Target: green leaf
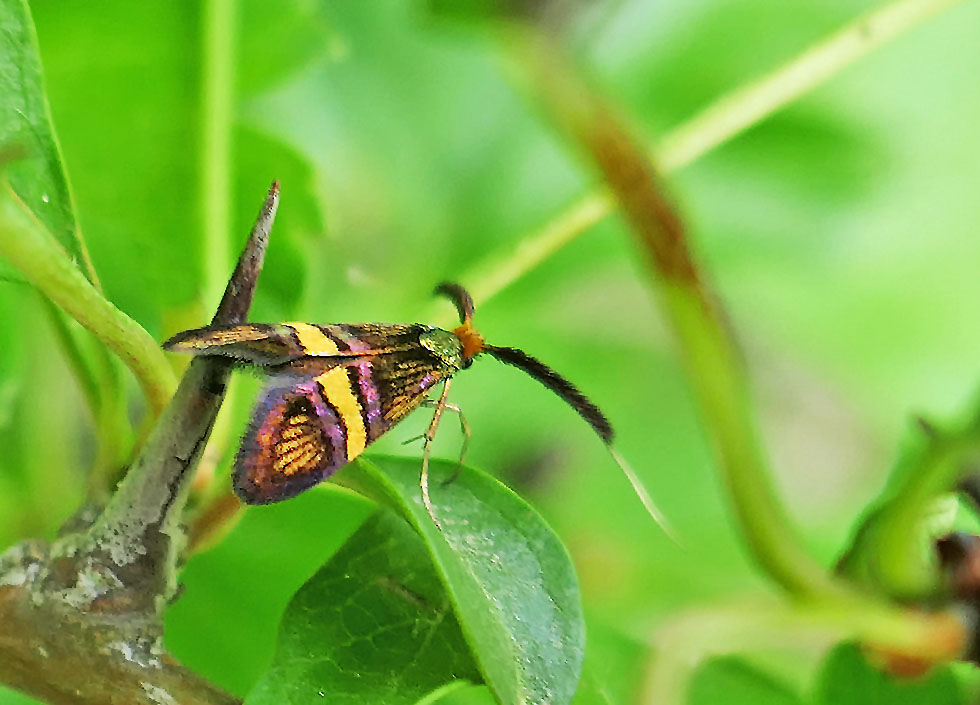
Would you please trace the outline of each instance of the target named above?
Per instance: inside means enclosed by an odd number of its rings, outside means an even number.
[[[714,705],[719,702],[729,705],[801,705],[801,698],[770,676],[734,657],[723,657],[710,660],[697,671],[690,684],[686,699],[687,705]]]
[[[245,701],[250,705],[269,703],[308,703],[321,696],[328,703],[407,705],[458,680],[479,682],[480,676],[452,611],[451,604],[421,540],[403,520],[389,512],[379,510],[293,598],[282,621],[277,652],[272,667]]]
[[[26,2],[22,0],[1,0],[0,5],[0,120],[0,164],[14,189],[45,226],[76,260],[81,256],[80,242],[76,237],[76,226],[66,177],[62,168],[60,152],[51,122],[44,89],[42,71],[34,25]],[[2,164],[9,159],[14,159],[9,165]]]
[[[152,332],[159,330],[162,313],[196,301],[202,257],[197,195],[199,96],[195,79],[200,64],[197,7],[194,3],[135,3],[113,0],[93,5],[38,0],[32,3],[52,112],[70,174],[78,221],[109,299]],[[254,217],[254,200],[245,209]]]
[[[828,656],[819,675],[814,702],[820,705],[889,705],[899,703],[903,705],[958,705],[966,701],[950,669],[941,669],[927,677],[913,680],[896,678],[872,667],[856,645],[844,644],[834,649]]]
[[[244,0],[240,4],[240,17],[241,35],[238,50],[239,56],[247,59],[237,64],[239,92],[247,96],[259,93],[282,82],[328,52],[338,40],[331,30],[323,4],[309,0],[270,3],[263,0]]]
[[[441,484],[456,471],[456,463],[433,462],[430,483],[434,511],[443,528],[437,529],[423,507],[418,484],[419,468],[418,460],[387,457],[353,463],[339,473],[337,480],[393,508],[413,526],[425,543],[435,567],[445,585],[464,634],[484,679],[500,702],[559,705],[570,702],[579,679],[584,650],[585,633],[577,581],[569,556],[554,533],[531,507],[492,477],[466,466],[452,484]]]

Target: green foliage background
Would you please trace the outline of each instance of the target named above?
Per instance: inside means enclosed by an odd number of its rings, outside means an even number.
[[[431,315],[429,292],[441,280],[459,278],[491,253],[505,251],[592,185],[595,179],[502,74],[492,38],[431,17],[418,3],[241,2],[235,70],[232,227],[225,262],[204,252],[200,209],[200,21],[197,2],[112,2],[93,4],[32,1],[50,103],[79,218],[107,297],[159,339],[205,321],[218,296],[208,282],[222,282],[271,179],[282,180],[282,204],[252,320],[415,321]],[[975,304],[980,298],[977,195],[980,191],[979,4],[967,1],[885,48],[669,179],[702,257],[716,280],[752,370],[779,491],[811,547],[830,564],[861,511],[878,492],[913,413],[948,416],[971,401],[980,372]],[[596,438],[574,413],[532,381],[489,360],[460,375],[452,394],[475,430],[469,458],[526,496],[550,521],[572,554],[582,588],[590,639],[582,702],[624,702],[639,690],[649,643],[660,649],[655,630],[679,610],[765,594],[767,586],[739,545],[690,396],[629,235],[615,217],[594,229],[477,310],[478,325],[493,343],[522,347],[571,378],[607,412],[618,432],[618,443],[684,541],[676,546],[650,521]],[[660,2],[625,0],[588,11],[577,32],[576,54],[652,142],[712,99],[778,65],[873,4],[839,0]],[[280,506],[251,509],[225,541],[190,560],[182,576],[187,591],[168,613],[168,645],[184,662],[239,695],[256,683],[271,659],[276,627],[289,598],[365,521],[371,505],[326,488]],[[0,288],[0,547],[29,536],[51,537],[82,501],[93,454],[93,424],[33,290],[12,276]],[[692,701],[709,702],[718,682],[753,702],[818,698],[811,677],[824,655],[804,649],[804,658],[758,653],[748,662],[715,662],[691,691]],[[415,455],[397,444],[428,422],[420,414],[379,444],[382,451]],[[243,419],[255,384],[244,379],[231,417]],[[459,437],[446,423],[436,451],[453,458]],[[479,691],[448,698],[480,702]],[[24,701],[3,691],[0,704]]]

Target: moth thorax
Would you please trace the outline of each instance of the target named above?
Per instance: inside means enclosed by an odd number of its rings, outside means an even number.
[[[457,370],[461,369],[463,364],[463,345],[458,337],[452,333],[438,328],[431,328],[421,333],[419,337],[420,345],[440,358],[441,362],[447,366]]]

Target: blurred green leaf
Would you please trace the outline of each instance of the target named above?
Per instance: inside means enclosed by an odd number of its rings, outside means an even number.
[[[234,233],[247,233],[254,215],[247,210],[247,204],[260,202],[260,197],[274,180],[280,180],[283,206],[277,216],[274,235],[270,240],[267,258],[276,264],[264,270],[251,315],[255,321],[292,319],[301,313],[298,304],[304,295],[309,267],[306,254],[316,245],[315,238],[323,234],[326,227],[313,169],[306,157],[273,136],[249,127],[240,127],[236,132],[235,152],[237,161],[236,165],[235,202],[242,205],[237,210],[234,225]]]
[[[161,314],[167,309],[187,306],[197,295],[201,257],[201,240],[197,212],[197,131],[199,100],[196,77],[199,52],[197,36],[197,3],[136,3],[114,0],[94,5],[41,0],[32,4],[52,111],[71,178],[77,216],[108,298],[152,332],[158,331]],[[254,217],[255,205],[249,205],[248,212]]]
[[[573,700],[573,705],[614,705],[618,703],[630,703],[636,701],[642,681],[644,669],[649,661],[649,646],[636,641],[596,620],[590,620],[589,624],[587,645],[581,680]]]
[[[842,117],[812,109],[798,108],[771,116],[764,126],[747,132],[727,147],[732,150],[731,158],[744,167],[744,176],[756,190],[770,193],[771,198],[794,201],[785,208],[797,208],[816,217],[833,218],[834,212],[828,206],[852,205],[868,195],[883,183],[882,176],[888,174],[892,156],[883,144],[859,124]],[[786,159],[786,154],[792,154],[794,159]]]
[[[401,518],[385,510],[377,512],[292,599],[281,624],[277,652],[272,667],[246,699],[248,705],[310,702],[321,696],[328,703],[407,705],[457,680],[479,682],[480,676],[453,613],[450,600],[434,569],[422,540]]]
[[[725,657],[711,660],[698,669],[688,687],[686,701],[687,705],[716,705],[721,702],[730,705],[801,705],[804,700],[770,676],[734,657]]]
[[[340,481],[388,505],[404,516],[421,536],[453,602],[457,617],[485,680],[501,703],[548,703],[555,705],[571,702],[579,677],[583,656],[585,635],[576,577],[563,545],[531,507],[487,474],[465,466],[457,480],[446,486],[441,483],[456,471],[456,463],[434,462],[430,479],[433,507],[443,529],[436,528],[423,506],[418,485],[419,460],[402,458],[376,458],[374,462],[359,461],[341,471]]]
[[[63,170],[57,141],[50,119],[35,30],[26,0],[1,0],[0,5],[0,95],[4,96],[0,102],[0,165],[14,189],[39,219],[77,261],[81,255],[67,179]]]
[[[434,702],[440,705],[496,705],[497,701],[494,698],[492,694],[486,686],[471,686],[463,688],[457,688],[439,696]]]
[[[684,4],[673,8],[640,3],[624,8],[605,33],[589,38],[591,44],[598,44],[607,50],[595,58],[600,63],[610,55],[616,59],[616,71],[605,70],[604,77],[632,105],[644,123],[663,129],[681,122],[733,88],[755,79],[792,58],[805,47],[837,29],[854,16],[854,3],[808,2],[790,5],[769,0],[746,0],[736,3],[721,2]]]
[[[959,705],[966,701],[954,676],[947,667],[921,678],[913,679],[899,679],[870,666],[858,645],[844,644],[834,649],[827,657],[818,678],[814,702],[819,705]]]
[[[248,60],[239,62],[237,81],[240,93],[244,96],[256,94],[281,82],[330,50],[332,41],[336,41],[327,18],[324,4],[313,0],[294,0],[287,2],[270,3],[263,0],[243,0],[239,5],[241,32],[238,53]]]

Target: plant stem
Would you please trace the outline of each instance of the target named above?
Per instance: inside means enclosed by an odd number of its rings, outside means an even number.
[[[47,298],[41,296],[61,348],[65,353],[86,399],[96,431],[97,451],[89,476],[88,487],[88,500],[101,504],[105,502],[114,476],[121,469],[126,450],[131,442],[131,430],[126,414],[125,396],[119,373],[105,346],[93,339],[81,340],[70,327],[65,313]],[[88,347],[98,346],[88,356],[83,349],[83,343],[88,343]]]
[[[204,245],[203,260],[203,298],[205,311],[221,295],[231,256],[230,240],[232,203],[231,177],[233,108],[235,89],[236,0],[206,0],[202,5],[202,23],[201,136],[199,193],[198,197]],[[225,393],[224,412],[220,413],[211,434],[211,451],[219,453],[228,445],[228,410],[234,406],[235,384],[229,384]],[[213,468],[203,462],[198,468],[199,479],[213,479]]]
[[[70,328],[64,312],[52,303],[48,297],[40,296],[41,302],[46,311],[56,338],[68,361],[71,369],[78,382],[89,409],[92,419],[97,423],[102,403],[101,396],[101,389],[92,365],[83,352],[79,341]]]
[[[872,51],[963,0],[897,0],[860,16],[781,66],[757,80],[735,89],[666,135],[655,152],[660,167],[666,172],[683,167],[762,120],[777,110],[819,86]]]
[[[839,564],[842,573],[875,589],[902,599],[922,599],[931,595],[940,587],[932,542],[934,538],[927,521],[930,504],[943,494],[954,491],[959,481],[980,462],[980,414],[975,411],[966,422],[951,430],[931,427],[920,441],[902,455],[892,470],[888,486],[876,502],[876,508],[861,523],[852,545]]]
[[[683,353],[689,379],[706,420],[706,431],[713,441],[731,501],[746,542],[757,560],[767,573],[791,593],[799,595],[837,592],[840,586],[835,586],[825,571],[804,548],[770,483],[771,470],[760,443],[743,364],[717,313],[696,291],[669,283],[662,283],[660,287],[661,303],[667,312]]]
[[[796,596],[839,594],[842,589],[803,548],[769,482],[769,468],[755,429],[746,373],[722,313],[690,251],[684,224],[663,192],[657,176],[642,149],[631,138],[599,95],[588,87],[565,57],[564,49],[539,28],[528,25],[507,34],[507,44],[521,74],[529,79],[531,91],[538,97],[556,124],[589,155],[619,202],[654,275],[659,301],[672,327],[705,421],[706,432],[718,456],[722,474],[746,541],[755,559],[775,581]]]
[[[168,600],[173,594],[178,553],[183,547],[182,512],[191,484],[192,474],[203,452],[222,402],[231,366],[226,360],[198,357],[189,365],[173,398],[102,514],[89,532],[89,538],[113,565],[116,575],[135,573],[139,581],[148,583],[147,600]],[[245,321],[251,303],[278,205],[279,191],[277,182],[270,190],[212,321],[212,325],[234,325]]]
[[[201,213],[204,242],[204,295],[206,302],[217,300],[223,288],[231,254],[230,240],[231,186],[231,138],[234,86],[234,56],[236,17],[235,0],[206,0],[202,5],[202,69],[201,92],[202,110],[199,208]]]
[[[178,663],[159,649],[159,634],[148,634],[134,624],[114,623],[111,618],[86,620],[71,617],[69,609],[60,610],[49,603],[36,604],[31,593],[19,587],[2,586],[0,590],[0,682],[53,705],[105,705],[109,703],[126,703],[130,705],[159,705],[163,703],[179,703],[183,705],[240,705],[241,700],[219,689]]]
[[[673,330],[704,418],[745,542],[756,561],[800,605],[831,615],[845,615],[836,622],[847,621],[866,643],[892,650],[897,656],[932,662],[956,658],[966,644],[964,623],[951,614],[923,615],[896,608],[860,591],[825,571],[800,542],[769,483],[769,468],[754,421],[747,372],[722,309],[690,249],[684,224],[663,191],[659,177],[645,154],[597,92],[589,87],[565,56],[563,50],[541,27],[516,25],[507,35],[511,58],[558,126],[588,154],[621,206],[643,254],[647,257],[660,303]],[[927,481],[913,483],[909,495],[919,500],[953,477],[950,471],[935,471]],[[937,462],[945,468],[950,459],[942,456]]]
[[[752,603],[687,613],[673,619],[655,635],[656,654],[649,671],[641,702],[669,705],[684,703],[688,682],[698,667],[711,657],[757,650],[799,652],[825,649],[835,643],[855,639],[872,645],[877,649],[915,655],[927,663],[944,662],[956,657],[962,648],[963,624],[950,613],[927,614],[909,611],[870,609],[866,602],[818,604]]]
[[[858,18],[766,75],[723,96],[664,136],[652,154],[665,174],[684,167],[822,84],[872,51],[963,0],[897,0]],[[616,202],[603,190],[582,197],[569,208],[504,250],[492,254],[461,277],[478,305],[484,303],[546,260],[615,210]],[[441,310],[433,308],[430,320],[436,320]]]
[[[75,265],[63,249],[5,182],[0,187],[0,253],[57,306],[77,320],[117,354],[135,375],[147,398],[153,414],[158,415],[166,405],[175,387],[175,381],[170,367],[155,340],[138,324],[105,299]]]

